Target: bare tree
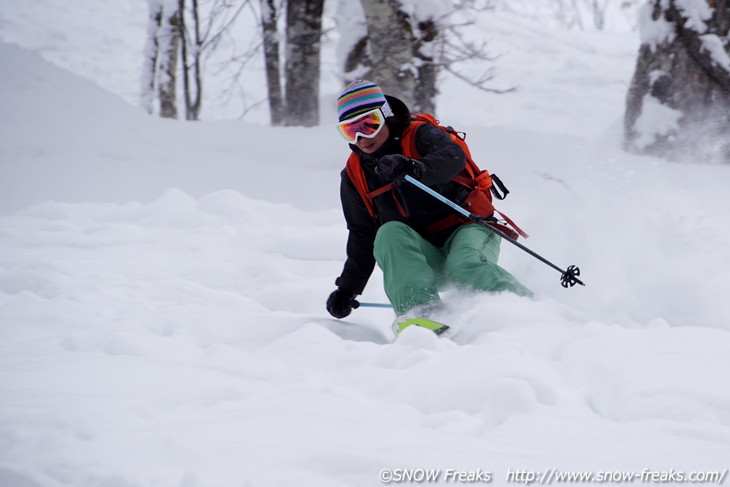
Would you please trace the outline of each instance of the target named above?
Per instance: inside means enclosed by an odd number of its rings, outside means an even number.
[[[149,0],[147,39],[144,54],[141,103],[149,113],[154,113],[154,100],[159,99],[159,115],[166,118],[177,118],[176,85],[176,75],[180,42],[180,13],[176,0]]]
[[[670,0],[653,0],[640,12],[643,17],[643,38],[633,79],[628,93],[625,117],[625,146],[629,151],[658,155],[674,159],[730,162],[730,52],[730,2],[726,0],[697,0],[693,3]]]
[[[491,9],[490,5],[481,5],[474,0],[455,0],[431,5],[427,8],[405,8],[413,5],[404,0],[361,0],[366,20],[367,34],[349,49],[344,68],[346,81],[353,79],[353,73],[366,73],[368,78],[379,83],[385,92],[399,95],[414,111],[435,113],[435,100],[438,93],[439,77],[442,72],[447,72],[470,85],[494,93],[504,93],[513,89],[496,89],[490,86],[494,73],[493,63],[496,59],[486,54],[486,43],[478,44],[464,39],[463,32],[465,27],[473,25],[473,21],[459,23],[455,19],[458,14],[472,18],[479,13]],[[458,68],[459,62],[483,60],[489,66],[481,76],[475,78],[462,74]],[[348,18],[349,24],[340,28],[349,28],[355,21]]]
[[[337,28],[342,35],[338,44],[338,56],[342,61],[344,86],[358,79],[371,79],[371,69],[372,63],[368,50],[368,39],[367,25],[364,12],[360,1],[339,1],[337,5],[337,10],[335,14],[335,20]]]
[[[452,19],[457,12],[469,11],[469,17],[473,19],[477,14],[489,11],[494,8],[489,4],[480,6],[473,0],[454,0],[452,10],[444,15],[440,22],[443,26],[439,42],[440,56],[438,62],[440,68],[469,85],[483,91],[496,94],[502,94],[514,91],[515,87],[505,88],[495,88],[492,83],[496,75],[495,63],[500,56],[489,54],[486,42],[469,40],[465,36],[466,28],[474,25],[474,21],[457,22]],[[477,77],[470,76],[463,74],[459,68],[460,63],[481,61],[484,68],[481,74]]]
[[[185,8],[185,0],[179,0],[180,9],[185,18],[190,19],[181,23],[181,36],[185,43],[186,48],[182,53],[184,64],[183,74],[185,85],[186,119],[191,120],[198,120],[202,104],[203,82],[203,63],[205,58],[217,49],[222,40],[227,36],[243,9],[249,4],[250,0],[213,0],[205,3],[204,12],[198,0],[191,0],[190,6]]]
[[[158,36],[159,49],[158,94],[160,102],[160,116],[164,118],[177,118],[178,114],[177,107],[177,95],[176,86],[178,55],[180,44],[180,12],[174,4],[168,3],[163,10],[161,30]]]
[[[345,58],[344,66],[345,82],[347,84],[358,79],[367,79],[371,78],[371,70],[372,62],[367,50],[368,44],[368,37],[365,35],[359,37],[349,50]]]
[[[322,30],[322,17],[324,0],[288,0],[286,16],[286,51],[285,70],[286,124],[298,126],[313,126],[319,124],[319,91],[320,69],[320,50]]]
[[[267,83],[271,125],[276,126],[281,126],[284,122],[284,103],[281,80],[280,56],[279,53],[280,48],[278,26],[278,16],[277,0],[261,0],[261,21],[263,36],[263,45],[266,77]]]
[[[435,99],[438,93],[437,85],[439,70],[439,66],[437,58],[437,41],[440,33],[439,25],[435,19],[429,18],[422,20],[416,20],[416,40],[414,44],[414,55],[417,66],[417,80],[414,90],[414,111],[419,112],[435,113]]]
[[[200,18],[198,4],[198,0],[191,0],[192,32],[187,29],[185,0],[179,0],[181,40],[181,57],[183,61],[183,77],[186,113],[186,120],[198,120],[202,104],[202,84],[201,59],[203,43],[200,31]]]
[[[141,90],[141,105],[150,114],[154,113],[154,102],[156,98],[155,90],[156,86],[159,47],[158,34],[161,26],[163,10],[162,3],[150,1],[148,7],[147,37],[144,49],[144,62],[142,71]]]
[[[386,93],[398,94],[408,105],[412,105],[415,99],[415,92],[417,71],[414,64],[414,57],[413,48],[415,39],[409,16],[401,9],[401,3],[397,0],[361,0],[367,23],[371,69],[371,76]]]
[[[573,29],[586,30],[590,29],[603,30],[615,26],[617,21],[623,17],[627,25],[631,28],[635,27],[634,12],[639,3],[643,3],[647,0],[503,0],[488,0],[487,4],[500,10],[513,12],[543,24],[555,22],[561,27],[569,30]]]
[[[319,124],[320,51],[322,32],[322,20],[324,0],[260,0],[260,23],[269,102],[271,125],[312,126]],[[283,36],[279,32],[279,19],[282,6],[284,10],[284,27]],[[284,58],[282,64],[280,48],[281,37],[285,39]],[[253,56],[247,56],[241,66],[251,60]],[[283,74],[281,69],[283,63]]]
[[[206,11],[203,15],[198,0],[190,0],[189,4],[184,0],[148,0],[149,8],[148,28],[142,84],[142,104],[150,113],[154,113],[154,98],[160,99],[160,116],[168,118],[177,118],[178,77],[182,76],[182,98],[185,103],[185,116],[187,120],[198,120],[202,106],[203,86],[203,62],[206,55],[215,50],[249,0],[239,0],[237,6],[234,0],[216,0],[206,3]]]

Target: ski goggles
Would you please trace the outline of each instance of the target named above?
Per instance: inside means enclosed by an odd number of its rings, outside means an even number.
[[[341,134],[348,142],[355,143],[358,137],[371,138],[375,137],[381,130],[385,122],[385,116],[383,112],[380,108],[366,112],[352,119],[338,123],[338,127]]]

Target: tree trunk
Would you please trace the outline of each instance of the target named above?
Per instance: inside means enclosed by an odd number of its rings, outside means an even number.
[[[266,76],[270,114],[270,121],[273,126],[281,126],[284,122],[284,102],[282,93],[280,63],[279,48],[279,36],[277,26],[277,19],[278,15],[276,5],[276,0],[261,0],[263,36],[263,44]]]
[[[178,56],[180,45],[180,35],[179,22],[180,14],[177,5],[169,11],[167,9],[163,10],[162,20],[162,24],[158,38],[159,46],[159,78],[158,89],[160,104],[160,116],[166,118],[177,118],[176,87],[176,76]],[[172,6],[172,3],[167,3],[166,6]]]
[[[348,84],[358,79],[370,79],[372,76],[371,68],[372,64],[367,51],[368,43],[368,37],[365,35],[357,40],[351,47],[346,55],[343,68],[345,79],[345,84]]]
[[[432,19],[429,20],[418,22],[418,39],[415,45],[414,55],[418,61],[418,76],[415,87],[414,94],[414,103],[413,110],[417,112],[435,113],[435,99],[438,92],[437,87],[438,65],[436,61],[436,40],[439,34],[438,24]]]
[[[726,0],[701,0],[689,6],[674,0],[654,0],[639,12],[643,17],[642,43],[633,79],[628,93],[625,117],[625,148],[630,151],[661,156],[676,160],[692,160],[698,162],[730,162],[730,39],[727,34],[730,29],[730,3]]]
[[[324,0],[288,0],[286,16],[286,61],[285,65],[286,89],[286,124],[296,126],[316,126],[319,122],[319,107],[320,51],[322,16]]]
[[[608,5],[607,1],[601,4],[598,0],[592,0],[591,4],[594,23],[595,28],[598,30],[603,30],[605,26],[605,17],[606,9]]]
[[[342,62],[343,86],[360,79],[371,79],[371,63],[368,51],[368,44],[367,25],[364,12],[360,1],[338,1],[334,17],[338,30],[344,34],[338,43],[337,50],[338,57]]]
[[[361,0],[367,21],[368,34],[372,67],[371,80],[380,86],[384,93],[399,97],[408,105],[412,106],[415,100],[416,72],[413,56],[414,35],[407,14],[402,11],[398,0]]]
[[[144,49],[144,61],[142,70],[141,89],[141,105],[150,114],[154,113],[155,88],[156,84],[158,57],[159,47],[158,38],[162,17],[162,4],[158,2],[148,2],[149,11],[148,18],[147,37]]]
[[[200,111],[202,102],[202,90],[201,67],[200,61],[202,48],[202,42],[200,34],[200,22],[198,0],[191,0],[191,7],[190,12],[192,17],[193,29],[192,33],[188,31],[185,19],[186,8],[184,0],[179,0],[179,27],[181,47],[181,57],[183,65],[183,77],[186,120],[199,120]]]

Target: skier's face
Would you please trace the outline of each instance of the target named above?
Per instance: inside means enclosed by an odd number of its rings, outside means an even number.
[[[388,138],[389,134],[389,130],[387,124],[383,124],[382,129],[372,138],[358,137],[356,144],[358,148],[367,154],[371,154],[375,152],[382,147],[385,142]]]

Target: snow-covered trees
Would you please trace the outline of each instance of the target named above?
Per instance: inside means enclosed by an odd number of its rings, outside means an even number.
[[[141,104],[150,113],[156,113],[154,101],[159,98],[159,115],[166,118],[178,118],[177,100],[179,96],[177,78],[181,76],[183,83],[183,100],[185,104],[185,115],[187,120],[198,120],[201,108],[203,85],[202,62],[203,53],[215,48],[249,0],[245,0],[237,6],[229,0],[214,0],[206,5],[206,16],[202,18],[198,0],[191,0],[188,5],[185,0],[148,0],[149,14],[142,80]]]
[[[398,0],[362,0],[362,5],[364,12],[367,26],[370,67],[370,77],[379,84],[385,93],[398,94],[407,103],[412,105],[416,81],[416,74],[414,70],[413,46],[415,42],[413,30],[410,23],[410,19],[402,7],[402,2]]]
[[[481,11],[492,10],[514,13],[535,10],[534,14],[554,28],[556,15],[560,22],[558,28],[610,28],[619,22],[624,10],[632,10],[637,0],[621,0],[621,7],[609,0],[438,0],[207,0],[149,0],[150,16],[143,85],[143,104],[150,112],[172,117],[177,117],[177,103],[187,119],[199,119],[204,81],[219,91],[206,98],[228,109],[226,116],[235,116],[237,103],[229,103],[231,96],[239,96],[243,106],[241,117],[268,100],[271,125],[315,125],[319,123],[320,76],[335,77],[344,84],[355,79],[370,79],[380,84],[387,93],[402,97],[414,111],[434,112],[438,89],[444,77],[454,77],[486,91],[493,91],[494,59],[487,55],[483,32],[470,28]],[[235,31],[213,57],[209,56],[243,8],[252,11],[258,30],[251,23]],[[321,72],[320,45],[323,40],[327,50],[337,43],[337,68]],[[669,115],[662,118],[665,125],[672,125],[677,107],[665,104],[657,110]],[[705,0],[675,0],[678,7],[695,2],[705,4]],[[645,0],[660,5],[675,5],[668,0]],[[704,46],[712,40],[706,35],[699,34]],[[266,72],[266,94],[260,76]],[[647,123],[645,116],[639,123],[633,130]],[[210,68],[207,74],[203,72],[206,59]],[[232,51],[230,56],[221,53],[226,47]],[[467,69],[462,69],[461,61],[469,62]],[[240,41],[249,36],[248,47]],[[263,59],[264,71],[257,64]],[[637,115],[642,111],[633,109],[632,114]]]
[[[625,117],[625,145],[628,150],[658,155],[673,159],[692,160],[699,162],[730,162],[730,0],[651,0],[640,11],[641,46],[634,76],[628,93]]]
[[[176,87],[178,54],[180,43],[180,12],[177,0],[149,0],[148,35],[145,51],[145,59],[142,83],[142,104],[149,113],[154,112],[154,100],[159,99],[159,115],[166,118],[177,118]]]
[[[461,36],[460,31],[478,11],[489,9],[473,0],[360,0],[360,2],[340,2],[337,16],[339,29],[342,36],[339,52],[342,60],[343,76],[345,83],[358,78],[366,78],[377,82],[386,93],[396,94],[416,111],[435,112],[435,99],[438,93],[438,77],[443,70],[448,71],[464,81],[481,89],[492,91],[488,86],[493,74],[489,66],[486,75],[478,79],[472,79],[461,74],[453,68],[459,61],[480,59],[488,63],[494,60],[486,55],[484,45],[476,45],[467,41]]]

